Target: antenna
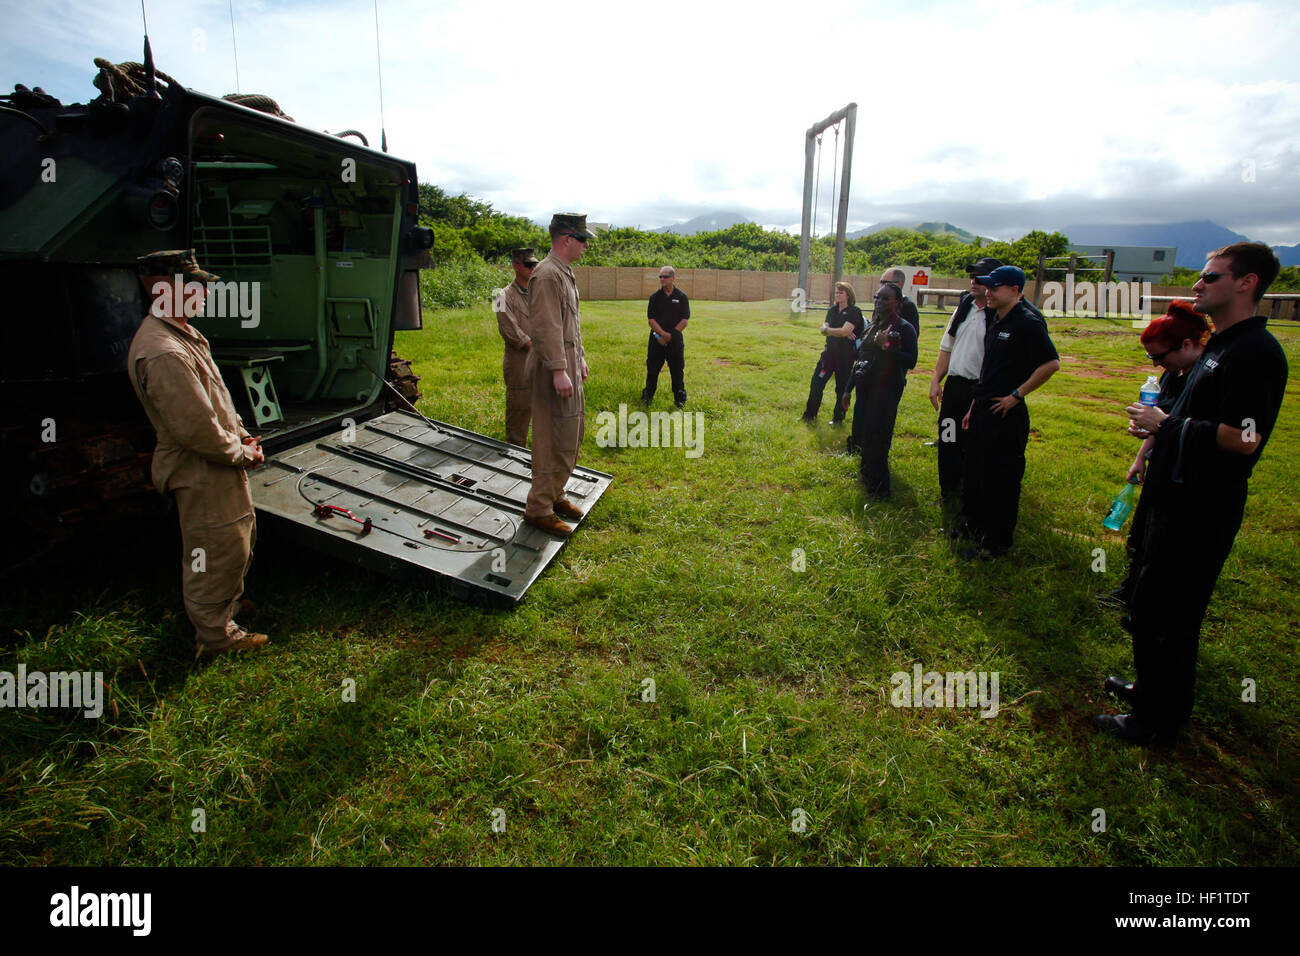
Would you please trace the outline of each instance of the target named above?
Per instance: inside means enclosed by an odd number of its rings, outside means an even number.
[[[385,127],[382,84],[382,64],[380,56],[380,40],[378,10],[378,0],[374,0],[377,66],[379,82],[379,97],[381,117],[381,148],[383,152],[387,153],[386,131]]]
[[[145,0],[141,0],[142,18],[144,29],[144,64],[146,76],[145,81],[145,92],[148,97],[158,98],[156,71],[148,35],[147,22],[147,12],[145,6]]]
[[[236,93],[241,92],[238,67],[237,50],[235,28],[235,20],[233,12],[233,0],[228,0],[229,11],[232,35],[232,49],[234,56],[234,67],[236,75]]]

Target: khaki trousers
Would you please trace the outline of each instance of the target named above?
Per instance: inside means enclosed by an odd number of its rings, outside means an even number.
[[[574,381],[574,393],[568,398],[562,398],[555,394],[551,372],[538,366],[532,377],[531,389],[533,421],[532,470],[532,484],[526,503],[525,516],[538,518],[552,515],[554,502],[563,495],[568,480],[576,464],[579,449],[585,433],[585,399],[580,378]]]
[[[246,633],[233,619],[243,592],[244,578],[251,563],[252,550],[256,539],[256,524],[245,475],[240,470],[214,467],[208,470],[213,480],[194,487],[176,489],[174,493],[179,512],[183,546],[182,567],[182,591],[187,614],[195,628],[195,640],[205,648],[215,650],[228,646]]]
[[[503,360],[503,374],[506,387],[506,433],[508,442],[523,447],[528,447],[528,433],[531,417],[532,397],[531,384],[526,371],[527,350],[506,347]]]

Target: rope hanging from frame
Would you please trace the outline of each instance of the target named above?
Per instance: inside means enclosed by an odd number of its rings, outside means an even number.
[[[815,239],[817,235],[819,200],[819,191],[821,160],[822,155],[821,146],[822,138],[819,133],[816,138],[815,150],[817,155],[814,194],[814,207],[812,221],[812,238]]]

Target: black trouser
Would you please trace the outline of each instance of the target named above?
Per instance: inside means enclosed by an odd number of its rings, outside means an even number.
[[[1029,416],[1025,404],[1017,404],[1003,417],[989,410],[990,398],[978,399],[972,411],[963,490],[963,510],[968,529],[975,541],[998,555],[1011,547],[1018,513],[1021,485],[1025,469],[1025,452],[1029,431]]]
[[[1133,588],[1130,602],[1136,677],[1134,715],[1154,732],[1168,736],[1184,724],[1192,712],[1200,628],[1220,572],[1239,530],[1245,499],[1244,492],[1213,498],[1208,495],[1196,499],[1196,504],[1180,507],[1166,500],[1152,503],[1141,512],[1142,524],[1139,534],[1140,550],[1132,570]]]
[[[824,389],[833,373],[835,381],[835,397],[832,422],[842,422],[846,414],[841,398],[849,384],[852,364],[851,359],[841,360],[824,352],[815,367],[810,385],[809,395],[803,417],[810,421],[817,417],[822,401]]]
[[[961,422],[970,406],[972,392],[976,382],[971,379],[949,375],[945,380],[939,409],[938,468],[940,491],[945,505],[952,510],[960,506],[964,469],[964,462],[969,441],[969,433],[961,429]]]
[[[666,345],[659,344],[652,330],[649,337],[646,361],[647,373],[646,383],[643,392],[643,401],[649,402],[655,394],[659,375],[666,359],[670,372],[674,397],[676,403],[684,403],[686,399],[686,392],[684,384],[684,345],[682,332],[672,332],[672,340]]]
[[[1148,496],[1143,489],[1139,494],[1137,506],[1134,510],[1126,543],[1126,552],[1129,559],[1128,574],[1117,589],[1122,593],[1125,604],[1131,600],[1138,566],[1139,557],[1142,552],[1146,521],[1148,520],[1147,511]]]
[[[883,498],[890,494],[890,480],[888,459],[899,404],[906,380],[894,375],[883,375],[877,380],[858,384],[854,410],[853,435],[861,454],[860,477],[870,495]]]

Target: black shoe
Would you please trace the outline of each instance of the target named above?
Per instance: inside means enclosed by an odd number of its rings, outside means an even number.
[[[1093,717],[1094,728],[1124,742],[1146,747],[1159,747],[1168,746],[1172,741],[1172,735],[1161,735],[1148,727],[1132,714],[1122,714],[1118,715],[1103,714]]]
[[[1108,676],[1104,683],[1105,692],[1113,696],[1122,702],[1131,706],[1135,703],[1136,697],[1134,691],[1134,684],[1115,676]]]
[[[806,415],[801,416],[800,420],[803,424],[811,426],[816,425],[817,421],[816,417],[810,417]]]
[[[687,398],[685,394],[675,395],[674,398],[676,408],[682,408],[686,404]]]
[[[832,418],[829,423],[830,425],[836,427],[841,426],[845,423],[843,418]]]
[[[1110,591],[1099,593],[1096,597],[1097,604],[1105,608],[1115,608],[1128,610],[1128,602],[1126,589],[1122,587],[1118,587]]]

